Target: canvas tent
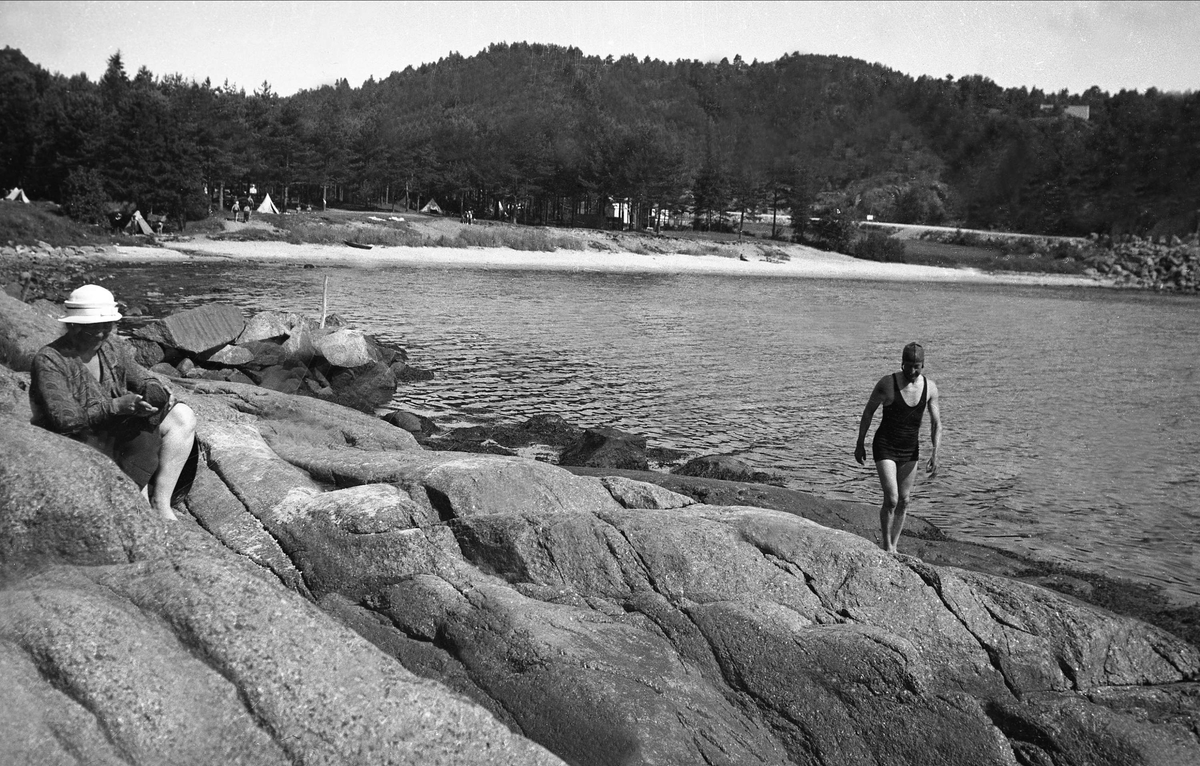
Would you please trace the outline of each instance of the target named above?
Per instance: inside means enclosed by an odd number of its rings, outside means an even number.
[[[443,214],[443,211],[434,198],[430,200],[425,206],[421,208],[420,212],[428,214]]]
[[[268,193],[264,197],[263,201],[257,208],[256,212],[261,213],[279,214],[280,213],[279,209],[275,206]]]
[[[30,201],[21,188],[15,186],[5,198],[8,201],[16,201],[26,203],[30,203]]]
[[[145,219],[139,211],[135,211],[132,216],[129,224],[133,233],[138,234],[153,235],[153,231]]]

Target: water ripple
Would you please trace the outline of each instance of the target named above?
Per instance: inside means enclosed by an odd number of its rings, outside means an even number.
[[[419,268],[310,270],[208,265],[131,269],[128,289],[155,293],[150,308],[157,313],[215,300],[232,301],[250,311],[273,309],[319,314],[322,279],[330,275],[332,308],[349,322],[409,348],[412,363],[435,370],[437,379],[400,387],[394,405],[453,423],[518,421],[539,413],[555,413],[581,425],[611,425],[644,434],[652,444],[697,452],[737,452],[785,476],[791,487],[876,505],[879,491],[872,470],[854,464],[852,453],[860,412],[875,379],[897,367],[899,349],[916,338],[928,349],[927,372],[940,386],[946,431],[941,476],[919,480],[912,509],[957,537],[985,540],[1019,552],[1166,586],[1173,594],[1200,600],[1196,555],[1200,486],[1194,465],[1200,450],[1200,389],[1195,384],[1200,348],[1200,301],[1095,290],[702,277]]]

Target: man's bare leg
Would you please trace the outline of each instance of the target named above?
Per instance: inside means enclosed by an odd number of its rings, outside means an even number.
[[[153,478],[150,499],[151,506],[165,519],[172,520],[177,518],[171,507],[171,497],[194,444],[196,419],[193,411],[183,403],[177,403],[164,418],[158,429],[161,440],[158,470]]]
[[[875,462],[883,496],[883,501],[880,509],[881,547],[886,551],[892,552],[893,548],[891,540],[891,523],[897,505],[899,493],[897,479],[897,468],[895,462],[891,460],[879,460]]]
[[[907,505],[914,481],[917,461],[908,461],[898,466],[893,460],[876,460],[877,471],[883,493],[883,500],[880,511],[881,547],[888,552],[896,552],[898,543],[904,524]]]

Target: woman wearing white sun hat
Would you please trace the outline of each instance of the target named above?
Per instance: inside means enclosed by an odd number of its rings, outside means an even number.
[[[176,401],[162,383],[133,359],[128,347],[115,343],[111,336],[121,316],[111,291],[97,285],[85,285],[72,292],[66,303],[67,314],[59,319],[67,326],[67,333],[38,351],[32,362],[30,396],[34,424],[89,444],[110,456],[143,490],[155,510],[166,519],[175,519],[170,501],[194,447],[195,415],[189,407]]]

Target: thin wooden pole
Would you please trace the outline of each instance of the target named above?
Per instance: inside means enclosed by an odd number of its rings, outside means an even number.
[[[319,328],[324,328],[326,321],[328,305],[328,292],[329,276],[325,274],[324,281],[322,304],[322,311]]]

